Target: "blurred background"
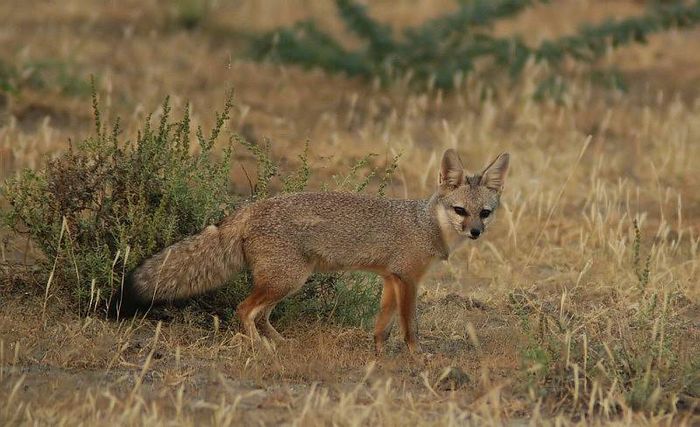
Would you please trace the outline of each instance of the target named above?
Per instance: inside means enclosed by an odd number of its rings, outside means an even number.
[[[650,31],[645,44],[627,40],[614,50],[610,36],[601,42],[600,52],[583,59],[564,57],[545,72],[526,62],[519,71],[510,70],[516,58],[497,58],[513,56],[511,39],[535,49],[545,42],[577,34],[583,25],[602,26],[606,21],[642,17],[659,7],[696,7],[692,2],[599,1],[587,0],[479,2],[488,5],[507,4],[501,14],[468,10],[474,3],[449,0],[382,0],[355,2],[383,28],[391,25],[393,37],[399,41],[406,30],[426,30],[431,41],[426,45],[416,41],[374,57],[366,38],[343,19],[342,8],[332,1],[286,0],[234,0],[112,1],[68,0],[61,2],[29,0],[0,4],[0,149],[4,176],[23,166],[35,166],[43,155],[65,147],[68,137],[79,140],[92,129],[89,78],[93,75],[109,122],[119,116],[127,128],[158,108],[164,97],[171,94],[176,111],[191,102],[194,121],[208,127],[213,121],[213,111],[222,107],[227,89],[235,89],[236,107],[231,127],[252,139],[271,138],[274,152],[285,159],[291,147],[301,147],[308,138],[321,160],[340,151],[343,157],[358,156],[372,150],[383,153],[407,142],[419,149],[430,150],[445,143],[444,123],[449,124],[469,114],[482,114],[481,108],[455,102],[454,90],[430,83],[437,72],[451,85],[455,78],[476,80],[479,84],[503,89],[528,79],[546,92],[560,76],[595,82],[603,97],[620,92],[633,99],[679,96],[692,104],[700,86],[700,31],[692,28],[676,29],[675,23]],[[310,58],[294,58],[294,51],[279,54],[274,48],[253,48],[278,28],[302,32],[295,24],[306,20],[345,48],[338,55],[312,39],[297,50],[317,53]],[[481,49],[473,40],[484,35],[506,41],[505,46],[476,58],[461,72],[452,60],[465,48]],[[430,93],[430,101],[418,102],[422,118],[401,125],[401,132],[387,141],[386,119],[404,120],[413,113],[404,107],[408,98],[417,99]],[[348,52],[365,56],[354,64],[339,65],[329,56],[352,57]],[[402,65],[396,56],[429,51],[436,57],[416,56]],[[470,16],[458,21],[465,4]],[[574,52],[577,48],[564,45],[563,51]],[[441,34],[453,24],[452,35]],[[381,70],[398,63],[395,70]],[[440,103],[432,102],[440,91]]]

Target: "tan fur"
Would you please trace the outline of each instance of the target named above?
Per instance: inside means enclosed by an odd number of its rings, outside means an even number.
[[[132,278],[133,284],[132,292],[141,302],[170,301],[194,296],[219,287],[234,274],[246,265],[242,245],[242,236],[245,231],[245,225],[250,215],[250,209],[244,208],[235,215],[226,219],[219,226],[210,225],[199,234],[187,238],[166,248],[147,260],[133,272]]]
[[[375,272],[384,278],[382,302],[375,329],[375,346],[379,352],[390,330],[392,317],[397,312],[406,343],[411,351],[417,351],[415,316],[417,291],[420,280],[433,261],[447,258],[450,252],[468,237],[476,239],[493,217],[482,218],[483,212],[496,210],[508,165],[508,154],[502,154],[479,175],[467,177],[455,150],[446,150],[438,176],[438,190],[429,200],[396,200],[358,194],[328,192],[287,194],[252,203],[215,226],[209,226],[201,233],[170,246],[146,261],[132,273],[133,292],[143,301],[173,300],[187,297],[222,286],[228,279],[246,265],[251,269],[254,278],[253,291],[238,307],[237,311],[247,335],[258,338],[258,326],[266,336],[278,340],[282,338],[269,323],[269,314],[277,303],[300,288],[313,271],[362,270]]]

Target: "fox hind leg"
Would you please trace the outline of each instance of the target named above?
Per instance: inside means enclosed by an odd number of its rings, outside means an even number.
[[[237,313],[245,331],[252,339],[260,339],[256,323],[260,326],[262,332],[266,337],[276,341],[282,341],[283,337],[270,324],[269,319],[271,312],[277,304],[288,295],[298,290],[305,282],[311,271],[308,265],[302,260],[296,262],[290,261],[287,255],[284,264],[268,262],[262,265],[253,265],[254,291],[238,306]]]
[[[256,323],[259,328],[264,336],[278,343],[285,342],[286,340],[271,324],[269,319],[272,311],[279,301],[275,301],[275,302],[268,304],[264,309],[261,316],[258,319]]]
[[[266,289],[255,288],[253,292],[242,302],[239,305],[237,309],[237,314],[240,320],[243,329],[246,335],[253,340],[259,340],[260,336],[255,325],[255,320],[263,309],[266,298]]]

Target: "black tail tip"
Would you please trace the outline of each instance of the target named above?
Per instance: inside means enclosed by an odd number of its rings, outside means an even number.
[[[148,307],[135,291],[133,273],[131,271],[124,279],[122,286],[114,292],[110,300],[107,313],[109,318],[116,320],[120,319],[133,317],[139,313],[143,313],[147,311]]]

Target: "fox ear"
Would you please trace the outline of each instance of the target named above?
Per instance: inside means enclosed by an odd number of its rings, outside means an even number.
[[[480,184],[492,190],[500,192],[504,186],[505,178],[509,165],[509,153],[502,153],[486,167],[481,177]]]
[[[440,189],[451,190],[456,188],[463,183],[464,169],[457,153],[454,149],[447,149],[444,154],[441,163],[441,165],[438,177],[438,185]]]

